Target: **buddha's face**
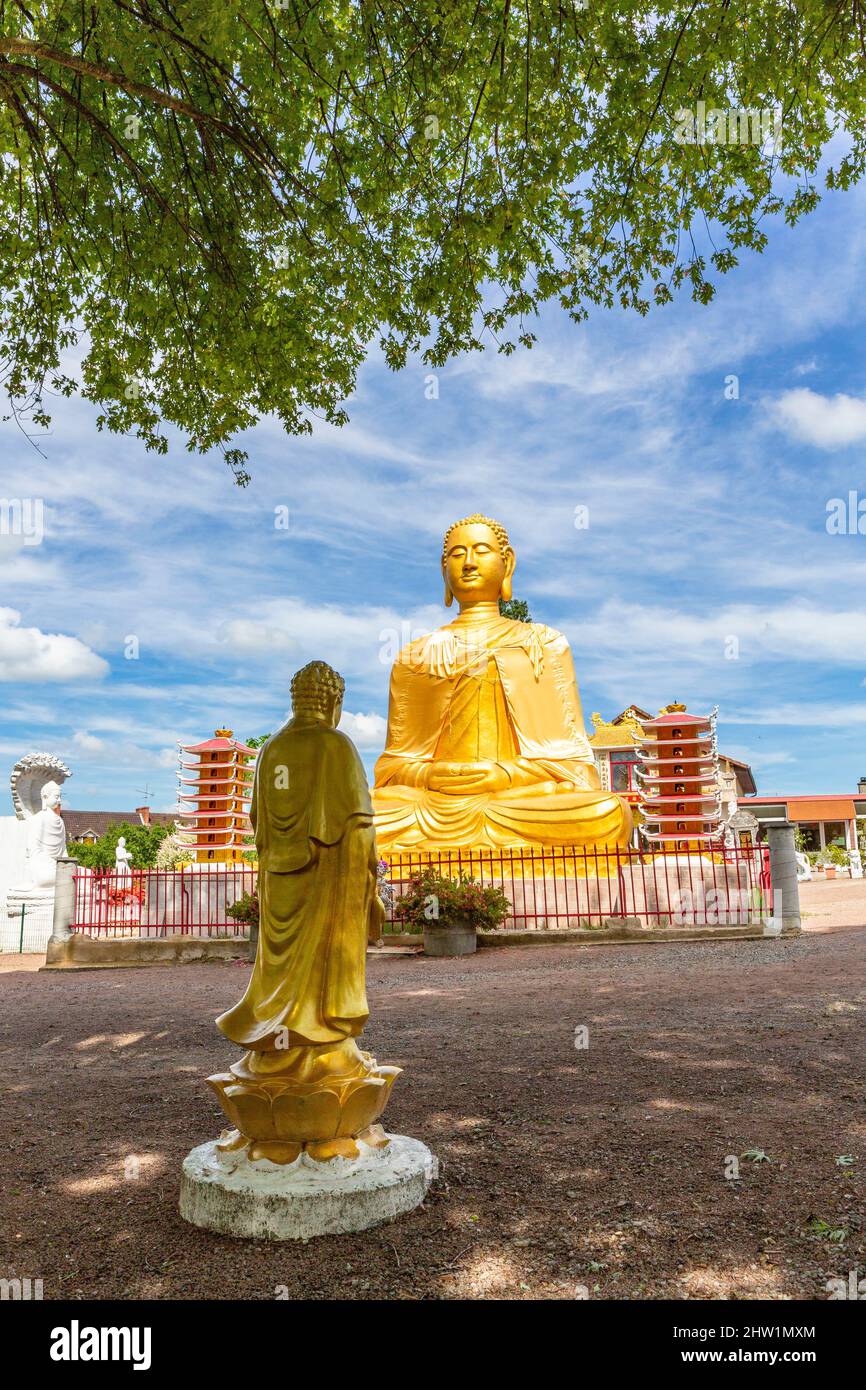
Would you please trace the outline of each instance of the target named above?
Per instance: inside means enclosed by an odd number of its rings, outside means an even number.
[[[461,605],[497,601],[500,595],[503,580],[514,568],[514,556],[510,549],[503,558],[496,535],[483,523],[469,523],[454,530],[449,539],[443,566],[443,574],[447,586]]]

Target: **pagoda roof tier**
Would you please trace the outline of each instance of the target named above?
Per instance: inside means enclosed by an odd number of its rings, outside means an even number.
[[[191,841],[185,841],[182,846],[185,849],[193,849],[204,848],[213,850],[238,847],[246,849],[255,848],[252,844],[246,843],[245,839],[232,836],[210,840],[198,839]]]
[[[221,804],[209,807],[199,804],[200,798],[180,798],[177,808],[181,813],[187,815],[196,812],[203,812],[213,814],[226,814],[249,815],[251,804],[247,801],[235,806],[233,798],[219,798]]]
[[[718,822],[719,818],[718,814],[703,812],[690,816],[688,812],[670,814],[652,813],[646,817],[647,823],[660,823],[681,820],[688,822],[689,820],[700,821],[705,824]],[[642,810],[647,809],[642,806]]]
[[[698,715],[683,711],[663,714],[655,718],[640,721],[643,728],[658,728],[700,726],[705,725],[712,726],[712,718],[708,715]]]
[[[257,750],[246,745],[231,737],[216,737],[196,744],[189,745],[181,743],[178,745],[183,752],[192,753],[198,753],[222,751],[229,752],[240,752],[253,757],[257,756]]]
[[[692,790],[679,791],[661,789],[658,795],[648,795],[644,786],[640,790],[639,795],[642,802],[648,804],[657,804],[663,802],[713,801],[719,803],[721,799],[716,795],[714,790],[695,786]],[[676,782],[673,786],[680,786],[682,783]]]
[[[206,799],[217,802],[225,802],[244,801],[249,802],[250,798],[235,796],[237,795],[216,795],[205,797],[197,794],[193,795],[178,792],[178,801],[197,802]]]
[[[711,733],[691,738],[679,737],[674,741],[679,745],[684,745],[704,744],[711,743],[712,739]],[[638,741],[638,746],[645,747],[654,747],[658,746],[666,748],[669,746],[667,742],[662,742],[657,738],[643,738]]]
[[[228,831],[235,835],[253,835],[253,826],[242,826],[203,826],[178,824],[179,833],[183,835],[206,835],[211,829],[216,834],[224,835]]]
[[[251,792],[253,783],[247,780],[234,778],[185,778],[178,775],[177,781],[179,786],[197,789],[204,787],[217,787],[225,791],[235,788]]]
[[[716,796],[702,795],[692,795],[682,794],[651,798],[647,797],[642,798],[641,806],[647,808],[670,805],[680,802],[692,805],[719,805],[719,800]]]
[[[671,843],[684,840],[689,841],[705,841],[709,844],[719,844],[719,836],[717,832],[710,832],[686,831],[677,833],[653,832],[646,830],[642,827],[641,832],[647,840],[656,843]]]
[[[652,759],[653,771],[645,771],[640,764],[635,765],[635,772],[642,780],[654,783],[669,780],[678,780],[684,774],[679,774],[667,776],[663,771],[655,771],[656,766],[663,768],[667,767],[672,763],[696,763],[709,769],[710,775],[706,780],[715,783],[717,771],[716,762],[706,759],[691,759],[679,758],[677,759]],[[693,779],[701,774],[691,772],[687,775]]]
[[[229,780],[240,777],[244,780],[252,779],[255,770],[233,763],[207,764],[201,765],[180,762],[178,776],[183,772],[190,772],[195,774],[195,778],[187,780]]]
[[[675,773],[670,777],[639,777],[638,780],[641,785],[641,796],[645,795],[647,791],[657,787],[679,787],[691,784],[692,790],[692,795],[698,794],[698,787],[710,787],[714,791],[714,777],[695,777],[693,773]],[[676,792],[676,796],[685,796],[688,792]],[[666,791],[661,795],[667,795]]]
[[[694,763],[695,767],[706,767],[711,775],[716,773],[716,765],[705,758],[675,758],[670,753],[666,758],[649,758],[644,754],[644,762],[653,767],[666,767],[673,763]],[[688,776],[694,777],[696,773],[689,773]]]
[[[202,827],[195,823],[198,813],[183,812],[184,822],[178,822],[178,829],[184,832],[195,833],[202,833]],[[241,821],[241,825],[235,823],[214,827],[220,831],[231,829],[237,832],[250,835],[253,833],[250,823],[246,818],[234,817],[233,822]],[[193,824],[187,824],[188,819],[193,819]],[[247,824],[242,824],[245,819]]]

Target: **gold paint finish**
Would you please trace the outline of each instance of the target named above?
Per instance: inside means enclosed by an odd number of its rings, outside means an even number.
[[[554,845],[610,847],[627,845],[632,829],[631,813],[624,799],[602,790],[585,727],[569,644],[562,634],[542,624],[516,622],[499,616],[498,599],[509,594],[516,559],[503,526],[489,518],[474,516],[453,524],[446,534],[441,563],[446,595],[458,599],[459,617],[403,649],[392,669],[386,749],[376,764],[373,800],[378,847],[385,852]]]
[[[251,813],[259,859],[260,926],[256,962],[244,997],[216,1021],[225,1035],[248,1050],[229,1071],[207,1078],[235,1130],[222,1136],[219,1147],[228,1151],[248,1146],[249,1158],[292,1163],[303,1149],[316,1160],[358,1156],[357,1140],[377,1147],[388,1141],[378,1122],[400,1068],[380,1065],[355,1042],[369,1016],[364,980],[367,942],[379,938],[385,914],[376,892],[376,849],[371,801],[361,760],[348,737],[337,730],[345,683],[329,666],[316,661],[297,673],[292,682],[293,718],[261,748],[256,766]]]

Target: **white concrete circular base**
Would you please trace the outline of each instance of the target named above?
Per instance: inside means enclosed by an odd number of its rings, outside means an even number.
[[[278,1165],[266,1160],[251,1162],[244,1151],[222,1153],[213,1141],[196,1147],[183,1162],[179,1213],[192,1224],[233,1236],[287,1240],[358,1231],[392,1220],[420,1205],[436,1174],[437,1160],[420,1140],[392,1134],[388,1145],[378,1149],[363,1147],[359,1159],[336,1158],[320,1163],[303,1154],[291,1165]]]

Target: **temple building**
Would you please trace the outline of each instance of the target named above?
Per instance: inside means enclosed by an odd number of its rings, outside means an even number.
[[[93,844],[113,826],[125,824],[132,826],[139,825],[148,828],[159,825],[174,826],[175,814],[151,811],[150,806],[141,806],[131,812],[62,809],[61,814],[65,825],[68,843]]]
[[[241,860],[244,852],[252,848],[252,831],[249,816],[254,761],[257,755],[256,750],[234,739],[232,729],[217,729],[213,738],[193,745],[179,744],[178,797],[180,819],[177,823],[177,834],[182,843],[188,844],[194,863],[232,863]]]
[[[592,714],[593,733],[589,737],[603,787],[625,795],[635,811],[639,807],[640,797],[636,769],[640,761],[640,748],[643,738],[643,723],[653,719],[653,715],[638,706],[630,706],[607,723],[598,712]],[[738,798],[752,796],[758,791],[752,772],[748,764],[719,752],[718,757],[720,783],[723,803],[735,804]]]
[[[721,810],[722,800],[716,742],[716,710],[707,716],[689,712],[685,705],[674,703],[661,711],[658,717],[641,720],[643,735],[636,775],[641,795],[641,833],[645,840],[664,849],[701,851],[721,845],[724,834]]]
[[[755,780],[749,764],[718,751],[718,777],[721,793],[723,818],[731,827],[740,842],[749,843],[765,839],[766,824],[788,819],[800,829],[805,851],[819,851],[834,844],[849,851],[858,849],[858,836],[866,835],[866,777],[861,778],[856,792],[846,793],[758,796]],[[608,722],[598,713],[592,713],[593,732],[590,737],[602,786],[625,795],[632,806],[636,824],[641,822],[639,780],[637,774],[644,723],[654,718],[648,711],[631,705]]]
[[[750,813],[757,820],[757,838],[763,838],[768,824],[786,819],[794,823],[801,833],[803,850],[807,852],[821,851],[835,845],[850,852],[858,850],[858,836],[866,835],[866,779],[861,779],[856,793],[809,794],[750,797],[739,799],[740,811]]]

